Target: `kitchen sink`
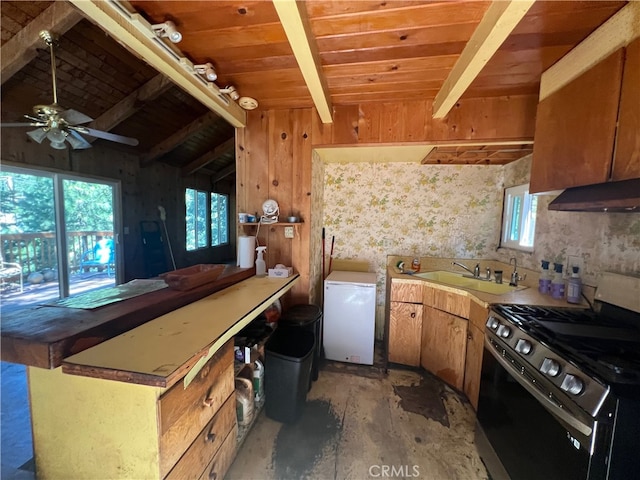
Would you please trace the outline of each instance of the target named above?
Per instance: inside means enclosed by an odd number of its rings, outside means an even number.
[[[490,281],[467,277],[461,274],[445,271],[434,271],[430,272],[417,273],[413,275],[417,277],[438,282],[448,285],[460,287],[467,289],[479,291],[486,293],[497,295],[508,293],[518,290],[522,290],[528,287],[520,286],[515,287],[505,283],[500,284]]]

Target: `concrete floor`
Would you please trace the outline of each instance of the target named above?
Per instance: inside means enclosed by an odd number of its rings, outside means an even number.
[[[376,478],[417,478],[434,480],[465,479],[487,479],[487,472],[479,457],[473,442],[475,415],[470,405],[457,393],[429,374],[410,370],[389,370],[388,377],[366,367],[351,369],[335,363],[324,368],[308,395],[304,413],[296,424],[288,425],[269,419],[262,411],[225,478],[231,480],[264,479],[353,479]]]
[[[308,395],[304,413],[295,424],[287,425],[269,419],[262,410],[226,477],[231,480],[408,478],[436,480],[460,480],[488,479],[473,442],[474,412],[466,400],[433,376],[413,370],[391,369],[385,376],[379,368],[326,362]],[[34,480],[33,465],[29,460],[32,453],[26,389],[22,367],[2,362],[2,480]]]

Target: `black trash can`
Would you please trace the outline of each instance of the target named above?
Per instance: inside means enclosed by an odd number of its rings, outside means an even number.
[[[286,423],[293,423],[298,419],[304,408],[311,374],[315,337],[312,332],[301,329],[289,329],[277,328],[265,345],[265,410],[268,417],[274,420]]]
[[[315,348],[313,356],[312,373],[312,381],[317,380],[319,375],[319,367],[321,358],[322,344],[321,331],[322,333],[322,311],[318,306],[310,304],[299,304],[291,307],[283,313],[278,323],[280,328],[297,328],[313,332],[315,337]],[[309,390],[311,387],[311,380],[309,384]]]

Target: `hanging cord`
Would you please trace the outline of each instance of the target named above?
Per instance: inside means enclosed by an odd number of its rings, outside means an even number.
[[[163,206],[158,206],[158,209],[160,213],[160,217],[163,223],[165,232],[165,237],[166,237],[172,262],[173,268],[174,270],[178,270],[177,269],[173,253],[171,244],[168,233],[166,222],[166,212]]]

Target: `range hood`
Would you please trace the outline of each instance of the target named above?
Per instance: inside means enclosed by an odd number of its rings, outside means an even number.
[[[570,188],[566,190],[550,203],[549,210],[568,211],[601,212],[631,212],[640,213],[640,178],[628,180]]]

